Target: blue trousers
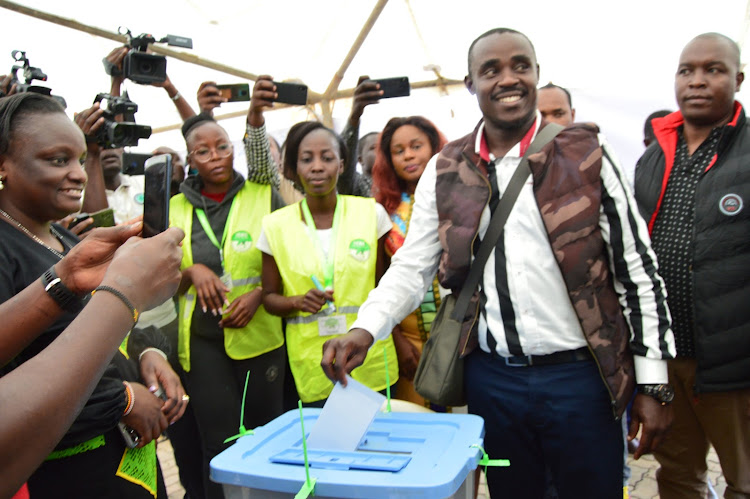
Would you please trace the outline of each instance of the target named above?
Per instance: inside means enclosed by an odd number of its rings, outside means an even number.
[[[618,499],[622,497],[623,445],[621,422],[614,418],[607,389],[593,360],[532,367],[509,367],[500,357],[477,350],[465,358],[465,384],[469,411],[485,419],[485,448],[491,459],[510,459],[510,468],[488,468],[487,479],[491,498],[542,499],[546,488],[545,469],[550,469],[554,485],[561,499]]]

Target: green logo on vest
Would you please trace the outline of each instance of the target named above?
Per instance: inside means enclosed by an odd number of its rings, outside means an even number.
[[[338,321],[337,319],[333,317],[328,317],[330,318],[327,318],[325,323],[325,327],[329,329],[335,329],[338,325]]]
[[[134,201],[138,204],[144,205],[144,193],[139,193],[134,196]]]
[[[349,248],[349,253],[351,257],[358,261],[363,262],[367,261],[370,256],[370,245],[362,239],[355,239],[350,243]]]
[[[236,252],[241,253],[248,251],[252,248],[253,244],[251,235],[246,231],[236,231],[231,237],[231,246]]]

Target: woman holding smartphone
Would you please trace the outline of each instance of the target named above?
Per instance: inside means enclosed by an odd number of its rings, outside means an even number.
[[[358,309],[383,272],[383,255],[384,235],[392,228],[385,210],[372,199],[338,195],[336,190],[337,180],[344,166],[345,147],[338,135],[318,122],[302,122],[293,126],[288,135],[283,174],[302,185],[306,193],[303,200],[267,216],[263,221],[263,232],[257,245],[263,253],[263,302],[269,312],[286,318],[287,346],[291,370],[302,402],[321,407],[333,387],[320,366],[323,343],[332,337],[346,333],[356,316]],[[388,338],[373,345],[363,365],[352,373],[353,377],[374,390],[383,390],[397,380],[398,372],[396,354],[392,340]],[[388,375],[384,353],[387,357]]]
[[[10,300],[40,278],[46,290],[64,313],[56,317],[52,313],[44,331],[0,369],[0,375],[8,374],[51,344],[76,317],[85,304],[90,289],[67,288],[56,274],[55,266],[79,240],[75,235],[53,222],[80,210],[83,190],[88,179],[82,166],[86,150],[84,136],[55,100],[29,91],[0,99],[0,279],[0,303]],[[153,347],[136,352],[131,348],[126,352],[139,361],[140,373],[146,386],[136,381],[137,373],[123,353],[116,353],[75,420],[55,449],[27,481],[32,497],[114,497],[141,498],[166,497],[153,442],[168,425],[181,417],[188,400],[178,378],[160,352]],[[127,281],[96,292],[115,296],[115,301],[128,309],[136,323],[137,314],[128,296]],[[139,435],[138,449],[127,448],[119,423],[135,431]],[[165,403],[153,394],[161,383],[169,399]],[[148,346],[160,348],[167,342],[153,337]],[[73,362],[77,359],[61,359],[61,362]]]
[[[207,114],[200,114],[185,121],[182,128],[188,151],[188,162],[199,174],[186,178],[181,187],[181,193],[172,198],[170,204],[170,224],[182,228],[187,236],[183,244],[182,279],[179,289],[179,327],[178,356],[185,373],[203,446],[206,497],[223,497],[221,486],[208,480],[209,461],[231,444],[224,441],[237,433],[246,377],[249,370],[249,380],[242,424],[248,429],[265,424],[281,414],[285,353],[280,319],[267,313],[261,302],[261,254],[257,249],[262,217],[283,206],[283,202],[272,186],[246,181],[233,170],[233,148],[226,131]]]

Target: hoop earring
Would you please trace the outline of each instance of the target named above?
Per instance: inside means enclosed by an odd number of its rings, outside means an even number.
[[[3,190],[4,189],[4,185],[2,181],[2,175],[0,175],[0,190]]]

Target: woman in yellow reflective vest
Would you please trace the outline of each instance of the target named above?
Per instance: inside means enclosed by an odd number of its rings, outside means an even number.
[[[370,198],[338,195],[336,191],[338,176],[342,171],[345,146],[336,133],[317,122],[304,122],[294,125],[287,136],[284,175],[302,185],[306,194],[303,200],[264,217],[263,230],[258,245],[263,254],[263,303],[270,313],[286,318],[287,349],[291,370],[300,399],[308,405],[322,405],[333,387],[320,366],[323,342],[346,332],[356,317],[359,308],[375,285],[384,268],[384,237],[391,228],[391,222],[384,208]],[[375,390],[383,390],[397,380],[398,368],[395,348],[391,337],[373,345],[363,365],[351,373],[354,378]]]
[[[186,120],[183,126],[188,152],[188,162],[199,174],[187,178],[181,186],[181,194],[173,197],[170,204],[170,223],[184,230],[182,270],[183,276],[179,289],[179,331],[178,356],[187,378],[188,389],[202,440],[205,472],[209,471],[208,462],[228,446],[225,439],[238,433],[238,424],[246,375],[249,370],[249,382],[242,424],[249,429],[267,423],[282,413],[282,394],[285,357],[280,319],[267,313],[262,305],[260,284],[262,257],[256,245],[261,229],[261,219],[284,203],[271,186],[246,181],[233,170],[233,147],[226,131],[209,116],[202,114]],[[221,486],[210,481],[206,475],[206,497],[223,497]]]

